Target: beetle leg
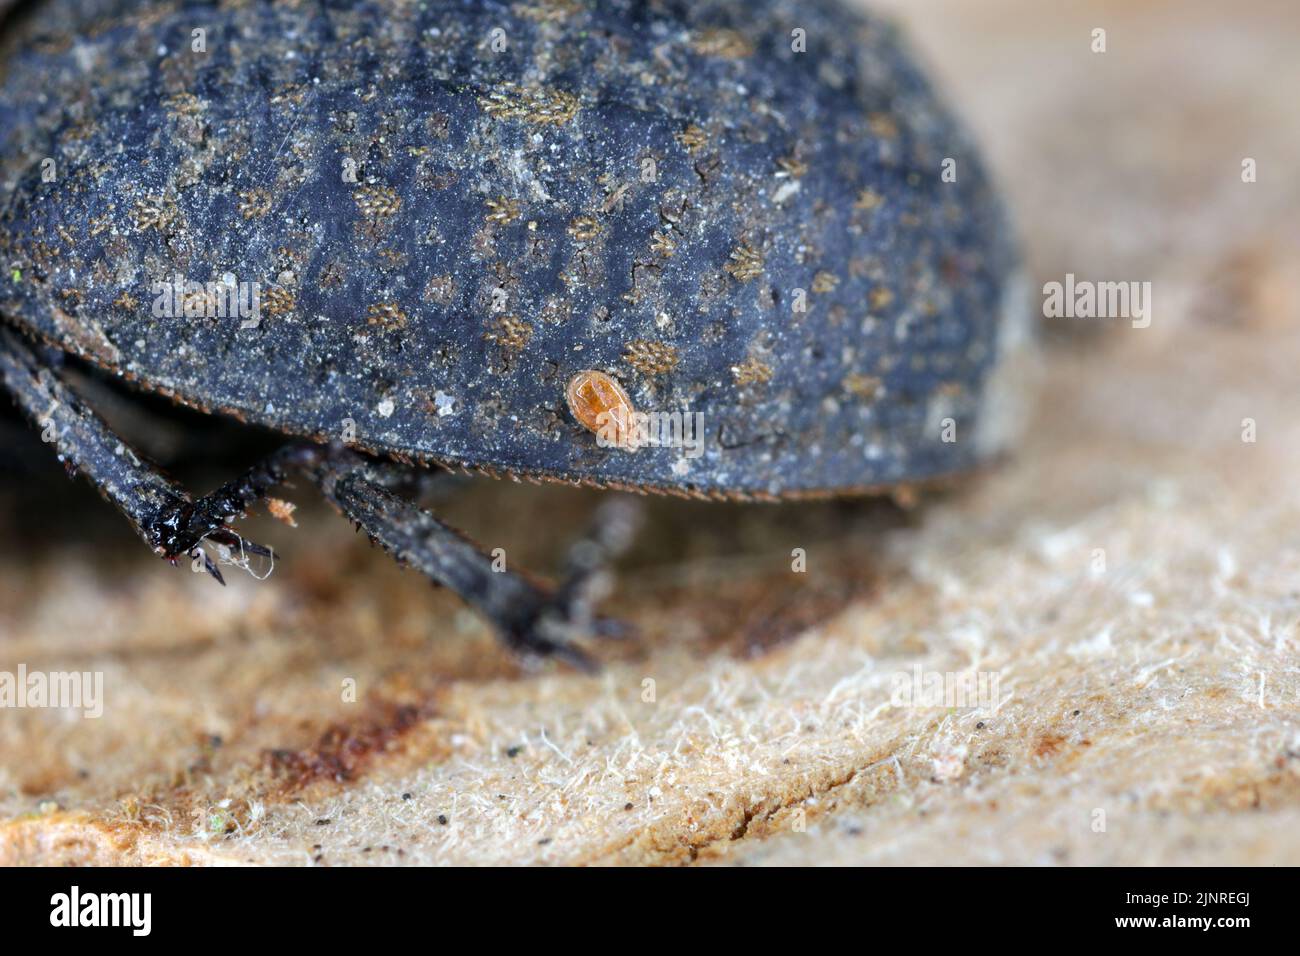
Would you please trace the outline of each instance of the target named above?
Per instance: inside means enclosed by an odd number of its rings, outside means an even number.
[[[586,535],[570,547],[561,586],[556,591],[555,604],[566,609],[569,619],[603,637],[617,638],[625,636],[622,624],[618,620],[593,617],[592,610],[612,589],[611,563],[631,544],[640,523],[641,511],[639,504],[632,499],[623,497],[608,497],[597,509],[593,524]]]
[[[226,518],[242,513],[247,496],[260,489],[262,493],[274,483],[266,465],[197,502],[181,486],[133,450],[59,377],[50,364],[7,328],[0,328],[0,381],[69,468],[85,475],[104,497],[121,510],[141,538],[156,553],[170,560],[196,553],[205,538],[235,537],[225,526]],[[204,566],[215,579],[224,584],[220,573],[204,553]],[[268,550],[243,540],[244,551],[260,554]],[[268,467],[281,467],[278,461]]]
[[[249,507],[265,498],[273,487],[283,482],[289,468],[305,466],[322,452],[314,445],[287,445],[268,456],[243,475],[227,483],[208,495],[186,502],[163,517],[159,524],[160,547],[165,555],[190,554],[205,540],[249,553],[274,558],[273,550],[242,538],[230,530],[227,523],[231,519],[244,514]]]
[[[598,532],[571,552],[566,582],[553,591],[524,575],[506,570],[460,532],[386,488],[384,473],[395,466],[377,465],[349,452],[325,454],[309,472],[328,500],[402,563],[413,565],[436,582],[448,587],[490,620],[508,647],[526,655],[553,656],[583,670],[594,670],[594,662],[572,642],[585,635],[619,636],[621,630],[614,622],[592,616],[593,585],[600,580],[596,572],[629,539],[631,522],[624,507],[608,510]]]
[[[139,457],[59,378],[53,369],[11,331],[0,327],[0,378],[19,406],[42,432],[42,439],[52,444],[60,460],[86,475],[99,491],[123,512],[137,532],[152,548],[155,544],[148,530],[160,515],[189,501],[184,489]]]

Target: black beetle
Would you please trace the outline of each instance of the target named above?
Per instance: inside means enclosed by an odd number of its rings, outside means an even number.
[[[147,3],[45,0],[6,22],[0,100],[4,138],[0,366],[5,387],[69,461],[126,514],[149,545],[164,557],[199,556],[219,579],[202,542],[255,549],[227,527],[294,467],[313,477],[334,504],[392,552],[478,606],[514,648],[586,662],[569,638],[607,625],[589,618],[583,584],[625,537],[626,522],[607,522],[575,556],[568,583],[553,592],[493,566],[470,542],[391,490],[408,464],[648,492],[768,500],[875,492],[970,471],[997,449],[993,375],[1005,346],[1015,255],[1004,214],[968,138],[938,101],[890,26],[832,3],[531,0],[492,2]],[[259,424],[302,439],[214,494],[195,499],[120,442],[52,369],[40,348],[58,348],[182,404]]]

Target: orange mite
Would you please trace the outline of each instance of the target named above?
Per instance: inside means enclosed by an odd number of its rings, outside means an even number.
[[[607,443],[628,450],[636,450],[633,428],[634,409],[628,394],[616,380],[606,373],[596,370],[584,370],[577,373],[570,379],[566,389],[566,399],[571,412],[580,424],[599,436],[607,439]]]

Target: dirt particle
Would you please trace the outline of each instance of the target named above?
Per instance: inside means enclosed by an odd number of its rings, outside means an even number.
[[[405,328],[409,321],[407,316],[396,302],[379,302],[367,307],[367,320],[368,324],[381,327],[385,330],[392,331]]]
[[[831,292],[837,287],[839,280],[837,276],[830,272],[823,270],[815,274],[812,284],[812,292],[819,294],[823,294]]]
[[[879,377],[858,373],[852,373],[844,377],[841,383],[845,391],[857,397],[869,400],[875,398],[880,392],[883,386],[883,382]]]
[[[740,59],[752,55],[754,51],[752,45],[738,31],[721,28],[708,28],[697,33],[692,41],[692,48],[701,55],[732,59]]]
[[[697,152],[705,147],[708,142],[708,135],[704,129],[695,124],[690,124],[674,136],[678,143],[691,153]]]
[[[882,196],[874,190],[870,188],[866,188],[860,191],[854,203],[854,208],[867,211],[874,210],[881,206],[884,200]]]
[[[520,217],[521,211],[519,203],[512,199],[504,197],[485,201],[490,213],[486,217],[487,221],[503,224],[507,224],[514,221]]]
[[[761,275],[763,271],[764,261],[762,253],[746,243],[741,243],[730,255],[730,261],[724,266],[724,270],[741,282],[749,281]]]
[[[488,115],[498,119],[520,119],[536,125],[564,125],[573,119],[579,108],[579,101],[572,93],[538,87],[530,88],[507,82],[477,101]]]
[[[248,220],[262,217],[270,211],[272,199],[270,192],[266,189],[256,188],[240,192],[238,211],[243,219]]]
[[[291,527],[298,527],[293,515],[297,505],[279,498],[269,497],[266,501],[267,510],[276,519]]]
[[[280,286],[270,286],[261,295],[261,306],[270,317],[292,314],[296,306],[296,300],[292,293]]]
[[[627,343],[624,354],[626,361],[638,371],[647,376],[666,374],[670,372],[679,364],[680,356],[678,349],[665,343],[644,339],[636,339]]]
[[[370,219],[378,219],[390,217],[400,209],[401,203],[401,198],[394,190],[386,186],[378,185],[366,185],[354,192],[354,198],[363,215]]]
[[[600,232],[600,224],[592,217],[584,216],[573,219],[568,228],[569,235],[578,242],[585,242],[595,238]]]
[[[878,311],[888,307],[894,301],[894,296],[891,290],[883,286],[875,286],[868,295],[868,303],[871,310]]]
[[[731,370],[735,381],[738,385],[745,385],[767,383],[772,377],[773,371],[770,365],[755,357],[751,357],[744,362],[737,366],[733,366]]]
[[[506,314],[496,318],[484,336],[486,340],[494,342],[504,351],[508,353],[516,353],[521,351],[526,347],[532,336],[532,327],[525,321],[513,315]]]

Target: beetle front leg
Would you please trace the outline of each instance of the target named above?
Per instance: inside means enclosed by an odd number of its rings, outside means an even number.
[[[81,400],[40,355],[9,329],[0,328],[0,382],[48,441],[68,469],[82,474],[123,513],[144,542],[159,555],[172,560],[184,555],[197,555],[205,538],[225,545],[238,544],[247,552],[270,555],[269,550],[236,537],[226,526],[225,520],[243,511],[235,508],[236,496],[219,494],[196,502],[182,486],[165,476],[159,468],[139,455]],[[202,555],[205,569],[224,585],[220,571],[205,551]]]

